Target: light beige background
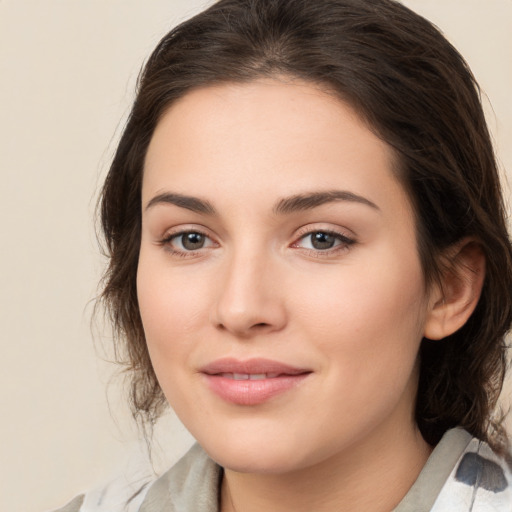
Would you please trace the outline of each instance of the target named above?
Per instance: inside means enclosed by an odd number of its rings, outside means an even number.
[[[202,0],[0,0],[0,230],[1,236],[0,271],[1,369],[0,376],[0,510],[34,512],[60,505],[75,494],[112,474],[139,450],[136,431],[131,424],[116,385],[107,385],[113,369],[96,356],[90,331],[91,303],[104,262],[99,255],[92,222],[97,191],[107,168],[122,122],[128,111],[139,66],[169,27],[199,10],[206,2]],[[436,23],[465,55],[488,97],[489,120],[502,166],[512,171],[512,0],[408,0],[404,2]],[[192,440],[172,416],[161,427],[160,444],[166,446],[167,456],[157,450],[157,461],[176,459]],[[110,398],[113,420],[107,404],[107,387]]]

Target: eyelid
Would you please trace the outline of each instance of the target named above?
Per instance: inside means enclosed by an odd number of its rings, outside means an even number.
[[[336,236],[351,242],[353,243],[356,242],[356,235],[351,231],[346,228],[340,227],[333,227],[332,225],[328,226],[322,223],[317,223],[315,224],[308,224],[298,229],[294,236],[295,241],[296,241],[310,234],[317,232],[322,232]]]
[[[207,230],[193,226],[188,226],[184,227],[180,225],[179,227],[166,230],[164,235],[160,238],[159,242],[166,242],[177,236],[182,235],[188,233],[197,233],[205,236],[211,239],[212,237],[208,234]]]
[[[207,229],[201,226],[195,225],[180,225],[173,228],[166,230],[165,234],[158,239],[156,243],[159,245],[164,247],[167,251],[173,255],[176,255],[184,257],[191,257],[196,256],[205,250],[208,250],[219,246],[219,244]],[[195,250],[182,250],[171,245],[171,241],[175,238],[184,235],[188,233],[197,233],[204,236],[212,243],[206,247],[202,247]]]
[[[291,245],[292,248],[301,250],[309,253],[316,257],[327,257],[339,252],[340,251],[344,251],[357,242],[355,235],[351,233],[347,233],[345,229],[341,228],[325,227],[325,225],[308,225],[300,228],[294,236],[294,241]],[[325,249],[313,249],[299,246],[299,242],[303,240],[314,233],[324,233],[335,237],[342,242],[331,248]]]

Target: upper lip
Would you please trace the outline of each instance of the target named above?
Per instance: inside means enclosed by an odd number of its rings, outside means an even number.
[[[266,374],[270,373],[274,374],[293,375],[297,375],[312,372],[308,369],[292,366],[281,362],[262,358],[255,358],[242,361],[232,358],[223,358],[211,362],[201,368],[201,372],[209,375],[213,375],[226,373],[247,374]]]

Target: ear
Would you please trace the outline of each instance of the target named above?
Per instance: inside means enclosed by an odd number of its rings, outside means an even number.
[[[475,309],[481,294],[485,276],[485,256],[481,246],[475,239],[467,238],[449,248],[442,257],[444,268],[439,282],[433,285],[430,297],[430,305],[425,324],[424,337],[433,340],[439,340],[452,334],[464,325]]]

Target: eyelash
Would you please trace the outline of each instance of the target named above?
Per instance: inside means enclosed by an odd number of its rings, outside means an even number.
[[[204,232],[198,229],[189,229],[167,234],[164,238],[159,241],[158,244],[164,247],[172,256],[176,256],[184,258],[188,258],[193,257],[199,255],[201,250],[206,248],[202,247],[196,250],[186,250],[176,249],[173,247],[171,242],[174,240],[189,234],[193,234],[200,235],[209,240],[212,241],[211,237]]]
[[[355,244],[356,240],[345,235],[337,231],[326,229],[313,229],[309,228],[299,235],[297,241],[292,244],[293,248],[302,249],[298,244],[302,241],[316,234],[320,234],[330,236],[340,243],[332,247],[324,249],[318,249],[302,248],[309,255],[317,258],[334,256],[341,252],[347,251],[350,246]]]
[[[356,240],[334,230],[322,229],[309,229],[299,234],[298,238],[291,245],[292,248],[301,249],[309,255],[317,258],[332,256],[342,251],[346,251],[350,246],[356,243]],[[219,245],[204,232],[198,229],[188,229],[168,234],[157,243],[164,247],[171,255],[186,258],[194,257],[200,255],[201,250],[209,248],[210,247],[201,247],[196,250],[189,250],[177,249],[172,246],[172,241],[190,234],[200,235],[204,237],[214,245]],[[323,249],[307,248],[300,247],[298,243],[316,234],[320,234],[333,237],[338,244],[328,248]]]

